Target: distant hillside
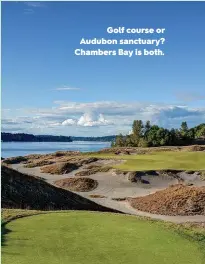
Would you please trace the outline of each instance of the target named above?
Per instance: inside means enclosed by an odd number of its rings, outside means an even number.
[[[90,141],[107,142],[111,142],[115,140],[116,136],[112,135],[113,136],[92,137],[78,137],[72,136],[74,137],[68,136],[63,136],[43,135],[37,135],[21,133],[15,133],[17,134],[12,133],[8,133],[2,132],[1,135],[1,140],[4,142],[63,142],[82,141]]]
[[[114,212],[114,210],[104,207],[93,202],[76,194],[71,192],[54,186],[47,183],[40,178],[27,175],[23,174],[4,165],[2,165],[1,178],[2,187],[1,194],[1,202],[2,208],[15,208],[24,209],[47,210],[80,210],[103,211]]]
[[[72,142],[72,140],[70,136],[61,136],[43,135],[38,135],[19,133],[14,134],[12,133],[6,133],[2,132],[1,135],[1,140],[4,142],[10,142],[14,141],[15,142]]]
[[[94,137],[76,137],[74,136],[70,138],[74,141],[91,141],[106,142],[111,142],[115,140],[116,138],[115,134],[110,136]]]

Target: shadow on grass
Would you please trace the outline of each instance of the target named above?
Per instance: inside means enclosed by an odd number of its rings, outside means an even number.
[[[18,253],[7,252],[6,250],[7,242],[6,244],[7,240],[6,238],[7,234],[8,234],[13,231],[11,231],[11,230],[6,227],[6,224],[9,222],[5,222],[1,224],[1,246],[2,250],[1,253],[14,256],[21,255]],[[20,240],[26,240],[24,239],[17,239]]]
[[[12,231],[6,227],[6,224],[8,223],[5,222],[1,224],[1,245],[2,247],[6,246],[6,235]]]

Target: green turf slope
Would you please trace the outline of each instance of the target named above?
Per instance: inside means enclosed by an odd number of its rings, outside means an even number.
[[[8,232],[5,236],[4,243],[2,250],[2,264],[65,264],[194,264],[204,264],[205,262],[200,246],[197,242],[189,240],[177,234],[174,230],[165,228],[160,223],[137,219],[136,217],[105,213],[83,212],[64,212],[60,213],[53,213],[31,216],[12,221],[6,225]]]
[[[115,166],[117,169],[133,171],[138,170],[162,170],[166,169],[187,170],[205,170],[205,152],[186,152],[178,151],[180,152],[172,151],[168,151],[166,152],[156,152],[148,154],[136,155],[118,155],[103,153],[98,155],[94,154],[91,156],[95,157],[106,158],[120,159],[125,161],[124,163]]]

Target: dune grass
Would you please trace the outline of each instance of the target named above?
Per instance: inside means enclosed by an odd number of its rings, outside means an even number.
[[[113,166],[116,168],[123,170],[135,171],[136,170],[161,170],[165,169],[188,170],[205,170],[205,152],[186,152],[178,151],[180,152],[172,151],[167,151],[165,152],[156,152],[148,154],[128,155],[121,155],[117,156],[114,154],[103,153],[101,154],[93,154],[93,156],[97,157],[113,159],[118,159],[125,160],[125,162],[121,164]]]
[[[178,263],[183,264],[201,264],[205,261],[203,252],[200,243],[177,233],[171,228],[165,228],[164,223],[160,222],[142,220],[135,217],[115,214],[87,212],[56,212],[43,214],[22,218],[9,222],[6,226],[7,231],[2,249],[2,263],[7,264],[34,264],[38,263],[43,264],[47,263],[51,264],[55,264],[59,263],[64,264],[70,263],[75,264],[105,264],[131,263],[150,264],[174,264]]]

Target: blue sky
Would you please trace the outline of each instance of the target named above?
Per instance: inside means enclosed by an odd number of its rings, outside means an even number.
[[[2,131],[41,134],[84,135],[105,135],[128,132],[134,119],[150,120],[154,123],[168,127],[178,127],[184,119],[192,126],[205,121],[205,37],[204,33],[205,17],[205,2],[37,2],[2,2],[2,9]],[[78,48],[89,49],[116,49],[121,48],[128,49],[143,48],[135,45],[120,46],[102,45],[79,45],[81,38],[126,38],[126,36],[110,34],[106,33],[107,27],[123,27],[130,28],[166,28],[165,33],[162,37],[166,39],[163,49],[165,56],[136,56],[129,58],[125,56],[74,56],[74,50]],[[130,38],[139,38],[134,33]]]

